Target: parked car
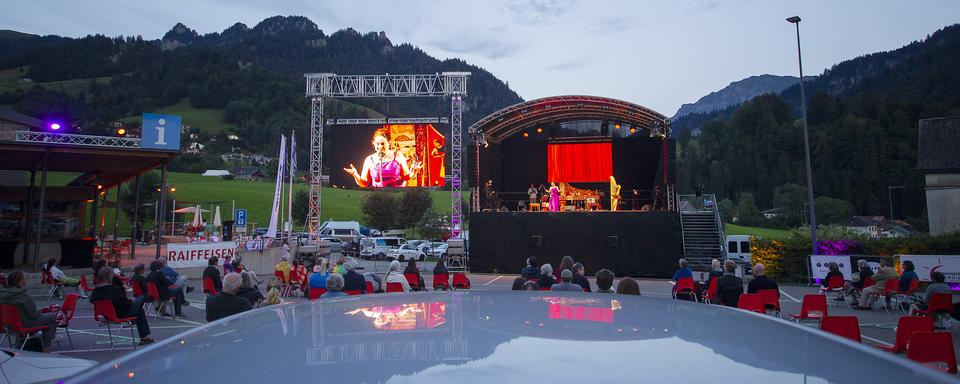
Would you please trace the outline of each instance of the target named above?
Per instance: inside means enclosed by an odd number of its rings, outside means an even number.
[[[424,261],[426,257],[425,253],[421,252],[416,246],[408,243],[409,244],[404,244],[398,247],[391,248],[385,258],[394,260],[403,261],[410,259],[416,259],[414,260]]]
[[[388,252],[391,248],[399,246],[406,243],[406,239],[395,237],[376,237],[372,238],[365,238],[361,239],[361,246],[360,257],[366,259],[380,259],[385,258]]]
[[[449,247],[446,243],[442,243],[438,245],[429,249],[429,255],[432,257],[437,257],[439,258],[446,257],[447,251]]]
[[[0,352],[0,384],[6,384],[52,382],[63,382],[62,379],[72,376],[99,364],[97,361],[68,357],[55,354],[24,351],[4,347]]]
[[[329,249],[331,253],[340,253],[343,251],[343,247],[345,243],[344,241],[338,238],[332,237],[325,237],[320,239],[322,241],[326,241],[330,243]]]

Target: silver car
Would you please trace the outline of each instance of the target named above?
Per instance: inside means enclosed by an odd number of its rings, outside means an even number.
[[[99,364],[97,361],[69,357],[56,354],[24,351],[2,347],[0,351],[0,384],[39,383],[48,383],[72,376]]]
[[[529,383],[543,379],[552,382],[597,383],[953,383],[956,379],[900,357],[805,326],[733,308],[667,299],[599,293],[458,290],[450,292],[425,292],[358,295],[265,307],[216,321],[99,366],[70,379],[69,383],[136,383],[203,382],[212,377],[223,383],[285,382],[374,383]]]

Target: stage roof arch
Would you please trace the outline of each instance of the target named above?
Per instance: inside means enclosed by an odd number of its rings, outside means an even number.
[[[497,111],[475,123],[469,128],[469,132],[474,134],[483,133],[486,142],[497,143],[510,136],[537,125],[578,120],[602,120],[650,130],[650,134],[670,137],[670,121],[666,116],[643,106],[621,100],[596,96],[574,95],[565,95],[542,98],[515,104]]]

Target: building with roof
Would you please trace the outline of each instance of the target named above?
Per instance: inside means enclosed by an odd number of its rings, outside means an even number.
[[[925,175],[925,191],[930,235],[935,236],[960,231],[960,117],[941,118],[920,120],[918,136],[918,169]]]
[[[851,231],[874,239],[883,238],[907,237],[912,235],[916,232],[911,225],[901,220],[889,220],[882,216],[854,216],[850,218],[842,221],[838,224]]]

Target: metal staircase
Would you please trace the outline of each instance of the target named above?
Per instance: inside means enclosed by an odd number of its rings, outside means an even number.
[[[699,270],[708,270],[712,259],[723,260],[723,248],[724,240],[723,231],[716,202],[715,196],[711,194],[704,194],[699,197],[692,195],[678,195],[676,200],[681,223],[684,257],[692,268]]]

